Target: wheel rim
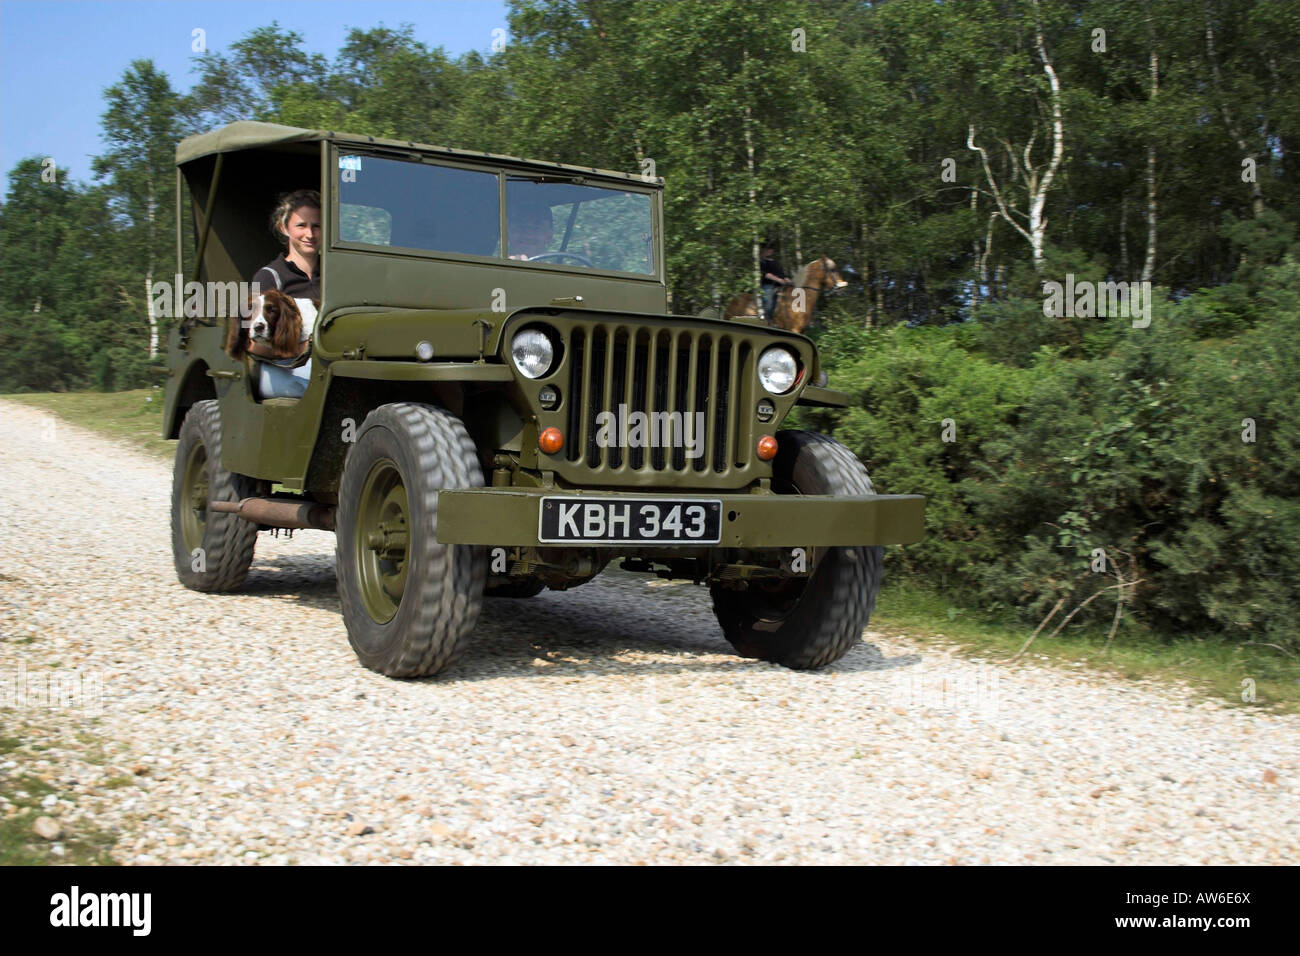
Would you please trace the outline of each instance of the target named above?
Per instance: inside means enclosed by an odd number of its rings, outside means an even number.
[[[206,448],[197,441],[191,449],[187,458],[182,480],[180,514],[182,537],[187,551],[191,552],[202,547],[206,526],[209,486]]]
[[[811,580],[811,574],[808,578],[797,581],[783,581],[777,584],[760,584],[750,589],[751,607],[755,626],[760,630],[764,629],[763,625],[778,625],[785,621],[799,606]]]
[[[363,484],[358,500],[354,547],[358,560],[360,594],[367,613],[376,623],[385,624],[394,617],[401,603],[407,575],[409,538],[409,509],[406,489],[397,465],[391,459],[383,459],[373,464]]]

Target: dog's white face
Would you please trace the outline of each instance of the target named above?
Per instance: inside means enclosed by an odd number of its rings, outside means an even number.
[[[255,341],[269,343],[271,338],[271,326],[264,313],[265,295],[259,294],[254,301],[254,305],[248,327],[250,338]],[[310,299],[301,298],[293,300],[300,310],[305,330],[310,329],[317,316],[317,310],[314,304]]]
[[[249,336],[251,340],[262,343],[270,343],[270,322],[264,317],[265,296],[260,294],[256,298],[253,313],[249,327]]]

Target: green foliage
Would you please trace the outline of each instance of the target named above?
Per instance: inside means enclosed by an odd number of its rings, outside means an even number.
[[[1300,427],[1292,405],[1300,390],[1300,264],[1290,256],[1279,265],[1261,269],[1255,290],[1226,286],[1173,303],[1158,300],[1149,328],[1133,328],[1129,319],[1052,319],[1042,315],[1041,298],[1012,298],[981,311],[981,321],[956,327],[877,330],[844,319],[829,324],[818,336],[833,386],[853,395],[851,410],[806,415],[804,424],[832,431],[863,458],[879,490],[927,495],[927,539],[886,553],[895,570],[937,587],[952,600],[992,612],[1014,611],[1032,625],[1063,600],[1063,614],[1120,579],[1139,582],[1125,593],[1131,619],[1162,634],[1212,633],[1300,650],[1295,614],[1300,604]],[[1202,318],[1227,295],[1249,304],[1256,325],[1231,340],[1204,340]],[[1110,624],[1117,594],[1113,588],[1089,604],[1071,623],[1088,629]],[[1105,555],[1104,571],[1095,569],[1098,549]]]
[[[666,181],[667,281],[675,312],[693,314],[755,284],[754,242],[775,235],[788,268],[825,253],[856,268],[852,288],[823,302],[816,337],[833,385],[853,394],[849,411],[801,410],[800,424],[834,432],[866,460],[880,491],[926,494],[929,526],[925,542],[889,552],[892,571],[934,583],[955,600],[1034,622],[1063,599],[1070,608],[1116,579],[1090,570],[1098,547],[1126,579],[1139,578],[1130,607],[1140,624],[1166,635],[1208,631],[1300,649],[1293,622],[1300,596],[1300,434],[1292,407],[1300,388],[1300,272],[1295,260],[1300,189],[1293,130],[1300,129],[1300,6],[1266,1],[982,0],[938,5],[930,0],[685,0],[668,4],[603,0],[512,0],[506,48],[454,59],[417,41],[410,27],[352,29],[333,59],[304,50],[302,37],[271,23],[200,59],[196,88],[182,97],[149,61],[134,61],[105,93],[104,142],[93,185],[47,180],[38,156],[16,164],[0,215],[0,391],[133,388],[148,384],[150,325],[144,283],[171,273],[172,151],[179,136],[240,118],[321,127],[642,172],[649,161]],[[1135,330],[1127,320],[1045,316],[1043,282],[1151,280],[1157,289],[1151,327]],[[1021,227],[1051,148],[1051,88],[1034,39],[1038,23],[1061,90],[1064,160],[1044,199],[1045,257],[1035,264]],[[1113,613],[1112,590],[1075,620],[1094,629]],[[1106,26],[1107,50],[1094,49],[1094,26]],[[1243,419],[1255,420],[1256,441],[1242,442]],[[966,137],[988,150],[989,175]]]
[[[992,558],[988,533],[976,525],[960,483],[973,475],[981,460],[979,448],[1013,423],[1033,376],[1028,372],[992,363],[960,347],[961,329],[892,329],[859,335],[860,353],[847,364],[834,366],[832,385],[853,395],[854,407],[828,421],[837,437],[865,461],[879,493],[919,493],[927,496],[927,537],[923,542],[887,553],[900,570],[928,576],[944,587],[961,588],[968,565]],[[848,339],[844,332],[836,331],[830,344]]]
[[[1292,260],[1270,272],[1265,289],[1273,316],[1232,342],[1198,342],[1190,318],[1203,310],[1197,299],[1160,309],[1146,330],[1117,325],[1119,342],[1108,355],[1070,361],[1045,348],[1026,372],[1015,415],[997,416],[998,405],[962,397],[965,415],[994,423],[983,431],[978,458],[951,472],[955,487],[941,490],[934,530],[946,539],[964,529],[947,521],[957,509],[975,530],[949,566],[946,543],[935,542],[918,567],[962,578],[984,607],[1020,607],[1027,621],[1037,621],[1063,597],[1068,608],[1117,579],[1092,570],[1094,549],[1101,548],[1126,579],[1144,578],[1133,593],[1132,608],[1140,619],[1166,633],[1213,629],[1300,648],[1293,616],[1300,603],[1300,432],[1291,404],[1300,390],[1300,311],[1295,308],[1296,263]],[[917,448],[896,450],[930,473],[912,478],[915,487],[939,478],[934,441],[917,434]],[[1112,615],[1114,593],[1091,604],[1079,622]],[[961,382],[953,368],[951,384],[927,386],[928,399]],[[909,369],[908,357],[890,354],[887,364]],[[912,430],[907,412],[894,426],[901,434]],[[1243,441],[1247,418],[1254,421],[1255,441]],[[980,373],[984,383],[998,382],[998,376]],[[856,440],[858,432],[848,426],[841,433]]]
[[[147,387],[150,382],[150,371],[151,364],[146,356],[137,350],[116,347],[99,351],[92,360],[92,371],[95,387],[103,392],[118,391]]]

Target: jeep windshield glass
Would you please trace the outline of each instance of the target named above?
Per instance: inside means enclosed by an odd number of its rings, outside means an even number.
[[[339,239],[349,242],[490,257],[501,257],[499,173],[368,155],[345,154],[338,157]],[[649,193],[592,185],[564,176],[510,176],[506,176],[507,258],[564,268],[606,270],[644,275],[654,275],[653,210]]]
[[[376,245],[494,257],[499,249],[499,190],[497,173],[362,155],[339,156],[339,236],[341,240]]]
[[[564,178],[509,176],[506,185],[507,238],[508,258],[570,267],[599,269],[646,275],[653,274],[653,213],[649,194],[594,186]]]

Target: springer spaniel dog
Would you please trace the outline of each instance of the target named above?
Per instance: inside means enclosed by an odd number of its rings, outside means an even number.
[[[258,357],[270,359],[290,359],[298,357],[304,351],[303,334],[303,314],[299,305],[293,298],[278,290],[269,290],[256,297],[251,317],[245,320],[234,317],[230,323],[225,347],[228,354],[237,360],[250,351]]]

